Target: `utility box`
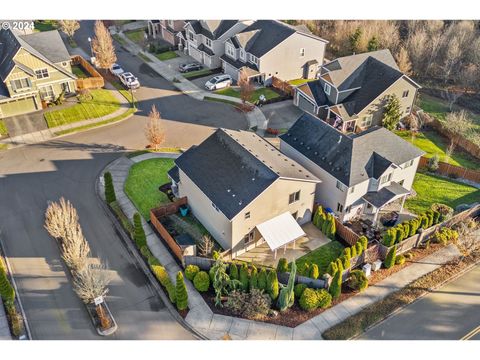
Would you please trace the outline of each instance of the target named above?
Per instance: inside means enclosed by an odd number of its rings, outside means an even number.
[[[371,271],[372,267],[371,264],[367,263],[368,264],[363,265],[362,269],[367,278],[371,275]]]
[[[380,270],[380,269],[382,265],[382,261],[380,260],[378,260],[372,263],[372,270],[375,271]]]

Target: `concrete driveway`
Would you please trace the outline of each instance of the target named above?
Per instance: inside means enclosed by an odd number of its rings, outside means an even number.
[[[26,114],[5,118],[4,122],[8,130],[10,136],[12,137],[32,132],[41,131],[47,129],[47,124],[44,118],[44,111],[40,110],[32,113]]]
[[[436,290],[412,304],[363,334],[359,339],[378,340],[459,340],[463,338],[468,339],[480,339],[480,291],[480,264],[472,270],[450,283]]]
[[[268,127],[275,129],[289,129],[293,124],[304,112],[294,105],[292,100],[287,100],[281,102],[265,105],[261,107],[261,109],[268,121]]]

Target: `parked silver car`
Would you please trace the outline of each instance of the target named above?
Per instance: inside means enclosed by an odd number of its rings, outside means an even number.
[[[128,72],[125,72],[121,74],[120,73],[119,78],[123,85],[130,89],[138,89],[140,86],[140,84],[137,77],[135,77],[132,73]]]
[[[231,86],[233,82],[232,76],[225,74],[221,75],[218,75],[212,78],[205,83],[205,88],[210,91],[225,88]]]

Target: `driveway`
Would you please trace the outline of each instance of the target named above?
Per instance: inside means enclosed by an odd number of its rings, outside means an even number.
[[[359,339],[380,340],[439,340],[480,339],[480,314],[479,310],[480,304],[480,264],[472,270],[446,285],[436,290],[400,311],[395,315],[382,322],[362,335]]]
[[[32,113],[20,115],[9,117],[4,119],[5,124],[11,137],[22,135],[27,133],[39,131],[47,129],[47,124],[44,118],[44,111],[40,110]]]
[[[289,129],[293,124],[304,112],[294,105],[292,100],[287,100],[281,102],[265,105],[261,107],[261,109],[268,121],[268,127],[275,129]]]

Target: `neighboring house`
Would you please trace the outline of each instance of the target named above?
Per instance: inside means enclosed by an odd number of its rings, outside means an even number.
[[[211,69],[221,67],[221,62],[220,57],[224,54],[225,50],[224,41],[245,28],[252,23],[252,21],[240,20],[187,20],[185,27],[185,35],[187,43],[187,53],[196,60]]]
[[[180,39],[177,34],[180,33],[184,30],[185,22],[184,20],[148,20],[148,32],[155,40],[158,36],[173,46],[179,45]]]
[[[302,78],[314,78],[317,74],[319,67],[323,62],[327,41],[311,34],[305,26],[295,27],[276,20],[258,20],[243,30],[229,38],[225,43],[225,53],[221,58],[224,72],[231,75],[234,79],[238,80],[241,69],[246,69],[250,78],[264,84],[270,84],[273,76],[285,81]]]
[[[317,186],[316,201],[325,207],[333,210],[341,220],[345,221],[355,216],[364,214],[373,216],[375,222],[377,220],[378,212],[387,205],[399,202],[401,212],[406,196],[410,193],[420,158],[424,153],[414,146],[383,127],[373,127],[361,133],[348,135],[341,132],[319,119],[305,112],[286,133],[280,136],[280,151],[302,165],[323,182]]]
[[[169,173],[174,194],[179,197],[187,197],[189,205],[193,213],[224,249],[231,249],[234,257],[257,246],[265,240],[273,251],[299,237],[290,234],[304,234],[299,225],[311,221],[316,186],[319,180],[302,166],[280,153],[277,149],[264,139],[252,132],[219,129],[198,146],[193,146],[174,161],[176,165]],[[276,231],[275,237],[270,235]]]
[[[383,110],[389,95],[395,94],[400,102],[403,118],[411,113],[417,92],[420,86],[400,71],[394,59],[389,50],[378,51],[342,57],[323,65],[320,70],[319,79],[302,85],[297,88],[294,95],[294,104],[303,110],[319,117],[343,132],[356,132],[364,130],[371,126],[382,125]]]
[[[27,113],[42,109],[47,103],[53,101],[63,92],[67,95],[75,92],[76,88],[75,83],[76,77],[72,73],[70,56],[57,30],[20,35],[8,30],[0,30],[0,118]]]

